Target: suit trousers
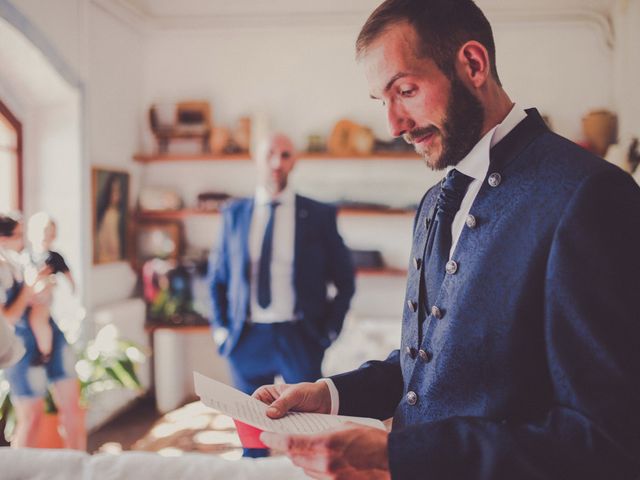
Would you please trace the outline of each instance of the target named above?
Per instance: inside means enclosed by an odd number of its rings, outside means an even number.
[[[321,365],[325,349],[315,341],[305,330],[300,320],[287,322],[246,324],[237,345],[228,357],[233,381],[236,388],[250,395],[259,387],[266,384],[272,384],[276,375],[281,375],[286,383],[311,382],[316,380],[322,376]]]

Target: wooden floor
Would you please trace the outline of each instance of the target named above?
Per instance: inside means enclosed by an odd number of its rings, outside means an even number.
[[[190,403],[164,415],[159,414],[156,410],[154,397],[146,397],[136,401],[130,408],[97,430],[89,434],[87,450],[91,453],[101,452],[116,453],[132,450],[156,452],[168,456],[178,456],[185,452],[198,452],[217,455],[230,460],[239,459],[243,453],[234,424],[231,418],[205,406],[199,401]],[[0,430],[0,446],[8,445]]]
[[[161,416],[156,410],[153,397],[146,397],[138,400],[127,410],[97,430],[88,435],[87,444],[87,450],[91,453],[97,452],[106,444],[119,444],[122,450],[131,450],[133,445],[148,433]]]
[[[198,452],[219,455],[227,459],[237,459],[241,457],[242,450],[234,424],[231,418],[205,406],[199,401],[190,403],[164,415],[157,414],[153,397],[140,400],[125,412],[96,431],[91,433],[88,438],[88,452],[117,452],[132,450],[157,452],[162,455],[175,456],[187,452]]]

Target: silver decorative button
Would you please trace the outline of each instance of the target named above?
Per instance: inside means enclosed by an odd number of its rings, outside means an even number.
[[[454,275],[458,270],[458,266],[457,262],[451,260],[447,262],[445,269],[446,269],[446,273],[450,275]]]
[[[412,406],[416,404],[418,399],[418,397],[416,393],[412,391],[409,391],[406,396],[407,402],[408,404]]]
[[[431,310],[431,314],[437,319],[441,319],[443,316],[443,314],[440,308],[436,306],[432,306]]]
[[[412,359],[415,359],[416,357],[416,349],[412,347],[408,346],[407,345],[405,352],[406,350],[406,354]]]
[[[427,363],[429,363],[430,362],[432,358],[432,354],[422,349],[421,348],[418,352],[418,357],[419,355],[420,359]]]
[[[413,301],[409,300],[408,299],[407,304],[408,306],[411,311],[415,313],[417,310],[417,303]]]
[[[499,186],[502,180],[501,174],[496,172],[497,173],[493,173],[489,176],[488,181],[489,185],[494,188]]]
[[[474,229],[477,225],[477,221],[476,217],[472,215],[468,215],[465,222],[467,227],[471,229]]]

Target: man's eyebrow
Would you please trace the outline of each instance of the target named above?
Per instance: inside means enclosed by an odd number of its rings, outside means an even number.
[[[399,79],[411,75],[407,72],[399,72],[393,76],[387,83],[384,89],[385,92],[389,91],[394,83]],[[373,99],[377,100],[378,98],[371,94],[370,93],[370,98]]]

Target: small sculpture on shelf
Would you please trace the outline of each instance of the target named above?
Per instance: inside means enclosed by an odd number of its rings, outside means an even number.
[[[143,187],[140,192],[138,202],[140,210],[145,211],[167,211],[178,210],[183,207],[183,202],[178,192],[173,189],[162,187]]]
[[[223,204],[231,198],[229,194],[221,192],[204,192],[197,195],[197,206],[198,210],[205,211],[219,211]]]
[[[328,150],[332,155],[341,156],[364,155],[370,154],[373,150],[375,138],[370,129],[346,119],[342,119],[336,123],[327,143]]]
[[[158,143],[158,151],[162,154],[168,153],[170,141],[174,139],[193,139],[200,140],[202,153],[210,152],[210,139],[212,127],[211,112],[209,103],[205,101],[186,101],[175,104],[161,104],[153,105],[149,111],[150,127]]]
[[[308,137],[307,152],[314,153],[318,153],[325,152],[327,147],[326,146],[326,141],[321,135],[317,134],[310,134]]]
[[[582,127],[584,138],[583,146],[590,151],[604,158],[610,145],[617,143],[618,135],[618,122],[616,114],[607,110],[593,110],[585,115],[582,120]]]
[[[250,149],[251,137],[251,119],[248,117],[241,117],[233,129],[223,126],[217,126],[213,128],[210,143],[210,152],[217,155],[229,154],[248,153]]]

